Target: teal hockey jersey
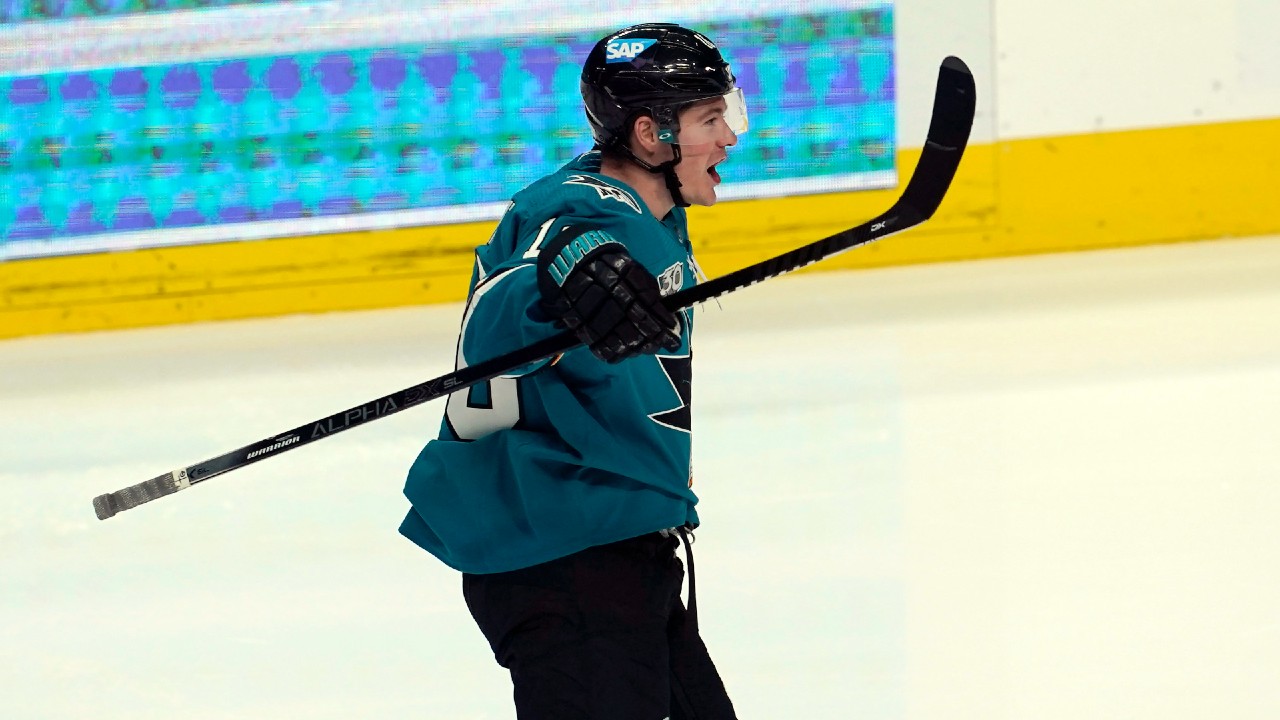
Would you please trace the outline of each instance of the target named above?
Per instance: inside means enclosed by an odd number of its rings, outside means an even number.
[[[698,521],[690,478],[691,312],[682,313],[682,347],[676,352],[638,356],[610,366],[581,346],[552,361],[543,361],[450,396],[438,438],[425,445],[409,471],[404,492],[412,506],[400,528],[402,534],[452,567],[468,573],[504,572],[546,562],[580,550]],[[684,209],[675,207],[664,219],[655,218],[631,188],[600,173],[600,154],[593,150],[516,194],[490,240],[478,249],[459,339],[459,369],[504,354],[562,331],[540,306],[535,263],[541,243],[569,225],[581,225],[617,240],[658,279],[664,296],[697,282]]]

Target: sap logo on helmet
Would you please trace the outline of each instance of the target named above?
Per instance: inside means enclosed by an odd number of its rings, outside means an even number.
[[[632,61],[640,54],[656,43],[656,39],[631,38],[626,40],[617,40],[606,44],[606,63],[615,63]]]

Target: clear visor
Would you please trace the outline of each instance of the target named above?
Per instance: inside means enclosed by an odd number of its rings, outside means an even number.
[[[744,94],[740,88],[735,88],[722,96],[726,104],[723,117],[728,128],[736,135],[740,135],[748,131],[747,109]],[[668,143],[673,143],[677,142],[676,124],[674,118],[674,110],[669,106],[655,109],[655,115],[659,121],[659,140]],[[683,142],[688,142],[687,137]]]
[[[724,116],[726,122],[730,129],[737,135],[741,135],[747,132],[749,126],[746,102],[741,88],[735,88],[724,96],[727,105]]]

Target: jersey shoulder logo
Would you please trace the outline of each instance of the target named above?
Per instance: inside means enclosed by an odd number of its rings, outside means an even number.
[[[657,39],[630,38],[625,40],[616,40],[607,44],[605,50],[605,63],[613,63],[630,62],[657,42]]]
[[[644,213],[635,199],[628,193],[622,189],[589,175],[576,174],[569,177],[563,184],[568,185],[580,185],[595,189],[601,199],[612,199],[627,205],[640,215]]]

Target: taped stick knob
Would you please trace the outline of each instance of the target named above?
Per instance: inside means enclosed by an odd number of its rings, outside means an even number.
[[[130,509],[139,505],[176,492],[190,486],[184,469],[170,472],[139,484],[111,493],[101,495],[93,499],[94,511],[100,521],[114,516],[119,512]]]

